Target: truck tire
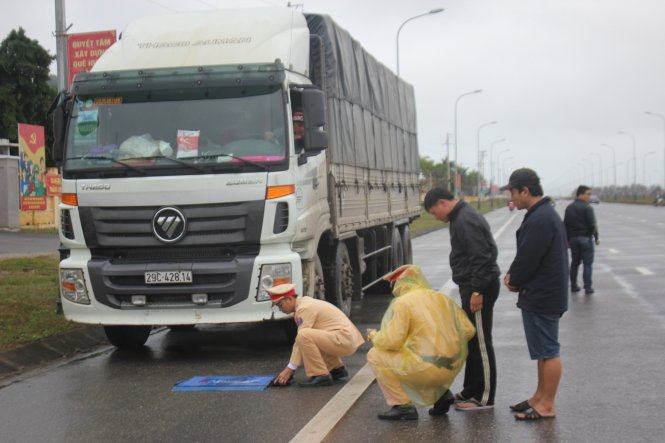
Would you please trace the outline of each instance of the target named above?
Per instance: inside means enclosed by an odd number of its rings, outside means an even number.
[[[104,326],[104,330],[109,342],[119,349],[134,349],[142,347],[146,342],[149,336],[151,330],[151,326]]]
[[[303,283],[305,284],[304,289],[305,294],[313,298],[321,300],[326,300],[325,282],[325,278],[322,263],[320,258],[318,254],[316,254],[313,260],[314,266],[314,280],[313,287],[310,291],[308,277]]]
[[[354,286],[353,268],[347,246],[344,242],[339,242],[336,247],[332,259],[334,261],[324,268],[325,284],[326,289],[325,293],[327,301],[337,306],[349,318],[351,314],[351,310]]]
[[[402,242],[402,238],[398,229],[394,227],[391,245],[391,257],[392,271],[398,268],[404,264],[404,251]]]
[[[410,229],[408,225],[405,225],[402,230],[401,235],[404,254],[404,258],[403,263],[406,264],[413,264],[413,255],[412,244],[411,240]]]

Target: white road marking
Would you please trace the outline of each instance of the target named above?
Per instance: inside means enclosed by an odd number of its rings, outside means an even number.
[[[658,311],[657,307],[640,295],[640,293],[626,280],[622,277],[616,274],[610,266],[604,263],[599,263],[599,267],[606,269],[610,273],[612,277],[623,290],[625,294],[631,297],[643,307],[648,314],[654,318],[659,326],[665,329],[665,319]]]
[[[664,223],[660,222],[657,223],[658,226],[662,226],[665,225]]]
[[[640,222],[647,222],[647,220],[645,219],[641,219]]]
[[[369,365],[365,364],[343,388],[339,390],[336,394],[293,438],[290,442],[318,442],[322,441],[337,423],[346,413],[374,380],[374,375]]]
[[[369,364],[365,364],[324,406],[293,438],[290,442],[321,442],[354,404],[374,380],[374,375]],[[519,213],[514,213],[496,232],[493,236],[496,241],[502,233],[503,233]],[[455,286],[451,278],[445,282],[440,291],[449,294],[451,289]]]
[[[617,254],[619,251],[616,249],[612,248],[608,248],[608,251],[613,254]]]
[[[635,269],[641,274],[645,276],[649,276],[654,275],[654,272],[647,268],[643,267],[636,267]]]

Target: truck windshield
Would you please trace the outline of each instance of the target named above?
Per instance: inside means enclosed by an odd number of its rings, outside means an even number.
[[[271,165],[284,164],[287,157],[286,126],[282,90],[253,94],[239,90],[218,94],[213,98],[207,93],[200,98],[178,91],[169,96],[164,94],[136,94],[110,97],[96,96],[76,97],[69,127],[65,173],[86,176],[99,172],[104,174],[143,175],[186,174],[267,170]]]

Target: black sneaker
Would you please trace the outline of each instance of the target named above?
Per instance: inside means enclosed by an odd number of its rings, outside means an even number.
[[[348,372],[344,366],[341,366],[330,371],[330,374],[333,380],[335,380],[335,381],[344,379],[348,377]]]
[[[403,420],[418,420],[418,413],[416,408],[412,405],[397,405],[399,406],[394,406],[386,412],[377,415],[379,419],[386,420],[396,421]]]
[[[571,286],[571,292],[580,292],[581,290],[582,289],[578,286]]]
[[[437,400],[433,407],[429,409],[429,415],[434,416],[438,416],[446,414],[449,410],[451,406],[455,403],[455,396],[448,390]]]
[[[595,293],[595,290],[592,288],[588,288],[590,289],[585,289],[585,295],[591,295]]]
[[[297,383],[301,387],[310,387],[327,386],[331,386],[333,383],[333,378],[328,374],[326,375],[317,376],[309,377],[306,381]]]

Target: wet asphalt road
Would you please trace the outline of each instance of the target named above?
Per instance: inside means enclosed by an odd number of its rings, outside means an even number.
[[[57,234],[41,233],[0,231],[0,259],[19,255],[43,253],[48,254],[58,254],[59,240]]]
[[[386,407],[377,386],[373,383],[328,436],[327,441],[599,441],[661,441],[665,430],[661,403],[665,395],[663,359],[665,343],[665,208],[602,204],[595,207],[601,230],[601,245],[597,250],[595,270],[596,295],[571,295],[569,312],[562,318],[560,334],[564,372],[559,395],[557,419],[539,423],[515,423],[507,405],[527,398],[535,386],[535,364],[529,360],[514,294],[502,292],[495,308],[494,340],[499,374],[496,407],[493,411],[466,413],[452,411],[447,418],[431,419],[423,408],[418,422],[386,423],[375,419],[376,413]],[[321,389],[272,388],[264,392],[178,393],[169,392],[175,382],[196,375],[272,374],[281,369],[290,355],[279,325],[207,327],[195,332],[163,332],[153,335],[144,351],[131,353],[102,349],[99,354],[58,366],[0,389],[0,442],[8,441],[289,441],[340,388],[341,384]],[[449,246],[447,229],[414,239],[415,262],[421,265],[433,286],[440,288],[450,276],[447,261]],[[354,309],[354,320],[362,330],[377,324],[390,298],[381,295],[368,297]],[[514,254],[514,233],[524,213],[518,214],[499,238],[499,264],[505,272]],[[486,216],[494,232],[513,215],[503,208]],[[346,361],[352,375],[365,364],[367,345]],[[557,207],[562,211],[566,203],[559,201]]]

